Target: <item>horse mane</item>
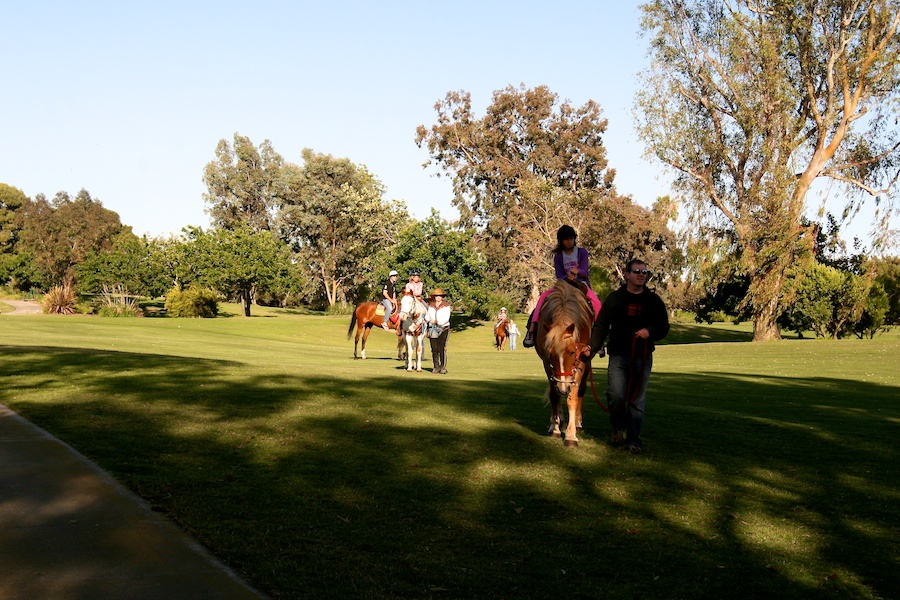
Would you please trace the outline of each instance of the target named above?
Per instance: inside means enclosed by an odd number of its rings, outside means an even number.
[[[544,339],[545,347],[555,354],[562,351],[567,343],[567,333],[569,325],[574,325],[574,335],[576,342],[584,343],[588,341],[593,320],[593,311],[585,296],[579,289],[563,280],[558,280],[550,294],[546,298],[540,312],[538,327],[548,326]],[[581,332],[586,332],[585,339],[581,339]]]

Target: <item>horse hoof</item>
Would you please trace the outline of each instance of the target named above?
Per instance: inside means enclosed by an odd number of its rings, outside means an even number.
[[[580,432],[584,431],[584,430],[583,426],[577,426],[576,429],[576,431]]]
[[[548,433],[548,436],[553,439],[559,439],[561,438],[561,434],[557,432],[552,432]]]
[[[578,447],[578,444],[579,445],[577,440],[564,440],[564,447],[571,448]]]
[[[415,372],[422,372],[422,369],[420,368],[415,370],[417,371]]]

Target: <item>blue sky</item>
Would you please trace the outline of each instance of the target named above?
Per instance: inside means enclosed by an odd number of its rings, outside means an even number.
[[[436,168],[422,169],[428,153],[414,144],[416,126],[435,123],[434,104],[450,90],[467,90],[481,114],[495,91],[508,85],[545,86],[577,106],[590,99],[599,103],[609,123],[605,143],[618,190],[646,206],[669,191],[661,168],[645,161],[641,144],[635,138],[631,113],[637,73],[646,64],[646,42],[638,36],[640,15],[637,2],[522,1],[396,2],[195,2],[30,2],[0,3],[0,82],[0,180],[33,195],[86,189],[139,234],[174,234],[187,225],[209,226],[203,200],[202,169],[213,158],[217,142],[238,132],[258,144],[267,138],[286,160],[299,163],[303,147],[363,164],[386,185],[388,198],[404,200],[416,218],[425,218],[434,206],[446,219],[456,218],[448,180],[435,178]]]

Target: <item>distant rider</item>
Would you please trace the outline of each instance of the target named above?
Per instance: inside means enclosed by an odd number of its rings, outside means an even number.
[[[397,297],[395,287],[399,274],[396,270],[391,270],[388,279],[385,283],[382,290],[382,298],[381,302],[385,309],[382,326],[386,330],[390,330],[389,321],[390,317],[397,308]]]

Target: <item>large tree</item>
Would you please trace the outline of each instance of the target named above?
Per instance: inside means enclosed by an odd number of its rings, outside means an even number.
[[[644,4],[643,29],[651,38],[652,67],[645,75],[636,102],[639,115],[638,129],[650,152],[676,171],[675,189],[691,205],[694,229],[705,237],[720,232],[728,244],[734,243],[740,271],[751,279],[747,301],[754,316],[754,340],[779,339],[777,318],[783,308],[783,293],[788,267],[811,250],[816,234],[801,222],[814,181],[825,177],[843,187],[850,197],[848,211],[873,197],[883,218],[891,215],[895,206],[900,134],[894,113],[900,94],[897,27],[900,20],[899,0],[656,0]],[[712,253],[722,249],[710,244]]]
[[[386,253],[388,257],[379,273],[383,280],[387,278],[389,268],[396,268],[404,277],[413,269],[420,269],[425,290],[428,294],[438,286],[448,294],[448,299],[455,309],[464,310],[475,318],[489,318],[487,299],[494,286],[486,279],[487,265],[476,244],[474,229],[462,229],[441,218],[438,212],[432,208],[431,216],[423,221],[411,223],[400,233],[398,242]]]
[[[245,226],[257,231],[271,229],[272,216],[285,191],[283,176],[284,160],[274,149],[269,140],[264,140],[257,149],[250,139],[235,132],[232,145],[225,139],[220,140],[215,151],[216,159],[207,164],[204,170],[203,180],[207,187],[207,192],[203,195],[213,226],[230,230]]]
[[[41,193],[33,201],[29,200],[16,212],[16,220],[19,230],[18,252],[29,255],[33,262],[38,285],[48,288],[61,282],[74,279],[76,266],[94,252],[109,250],[116,236],[132,231],[130,227],[122,225],[118,214],[103,207],[100,201],[92,198],[83,188],[73,199],[65,192],[58,192],[52,201],[48,201]]]
[[[589,227],[604,207],[618,201],[623,209],[631,200],[618,197],[613,186],[614,170],[609,168],[602,140],[607,124],[598,105],[590,100],[578,108],[563,100],[543,85],[531,89],[510,87],[495,92],[483,118],[475,116],[469,92],[451,92],[436,105],[437,123],[429,128],[418,126],[416,143],[430,152],[431,162],[441,167],[452,177],[455,207],[460,211],[462,226],[478,226],[484,251],[499,283],[511,290],[527,285],[529,304],[533,305],[553,271],[550,252],[559,226],[567,222],[582,234],[579,242],[599,247],[597,240],[585,239],[589,231],[600,232],[600,227]]]
[[[287,167],[287,182],[290,192],[279,206],[278,225],[282,236],[296,252],[298,262],[307,266],[309,274],[319,281],[329,306],[337,302],[346,303],[352,290],[366,283],[368,274],[375,266],[371,260],[377,252],[392,245],[396,240],[396,232],[406,224],[409,217],[403,202],[383,200],[384,187],[365,167],[356,165],[346,158],[339,158],[305,149],[302,153],[304,165]]]
[[[155,297],[161,296],[172,287],[160,261],[155,259],[156,244],[152,239],[138,237],[129,230],[114,237],[109,250],[94,251],[82,262],[76,266],[75,270],[79,291],[83,293],[99,293],[105,288],[122,287],[131,294]]]
[[[17,236],[18,228],[15,223],[15,212],[23,206],[28,199],[26,195],[19,189],[4,183],[0,183],[0,254],[9,253],[13,251]]]

